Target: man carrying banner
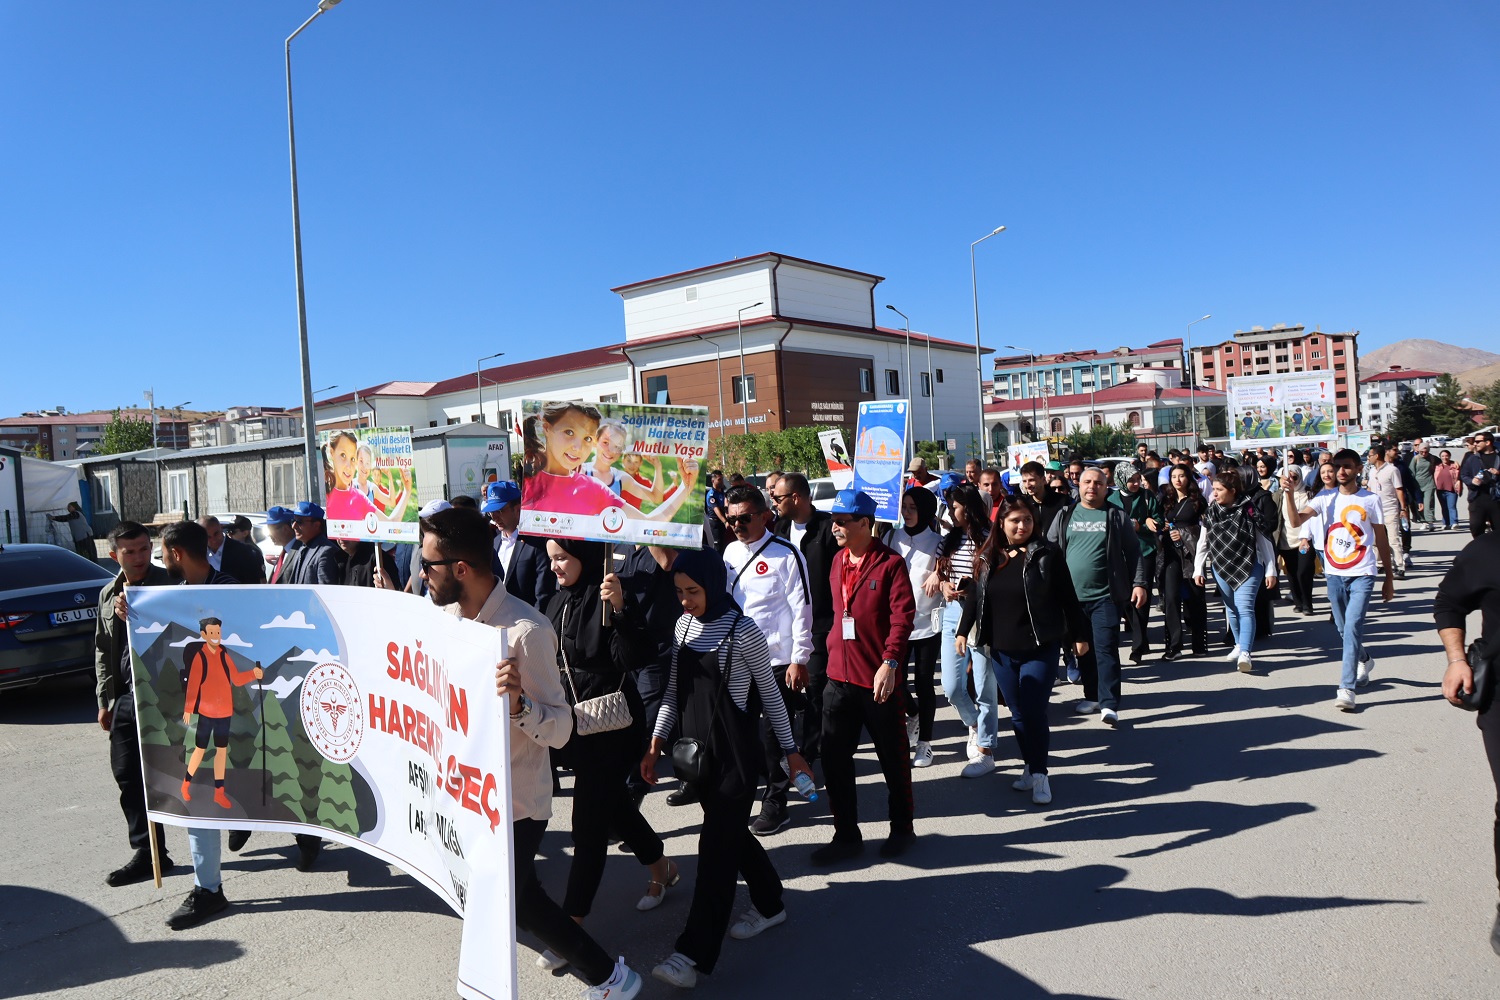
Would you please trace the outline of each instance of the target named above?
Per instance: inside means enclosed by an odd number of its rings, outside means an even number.
[[[763,634],[789,719],[802,704],[801,691],[807,686],[807,667],[812,651],[812,610],[805,561],[792,542],[767,530],[770,516],[760,491],[751,485],[729,490],[727,524],[736,537],[723,551],[731,595]],[[757,836],[770,836],[790,823],[786,800],[791,777],[781,765],[782,748],[770,725],[762,719],[762,734],[765,750],[766,786],[759,815],[750,825]]]
[[[504,632],[508,656],[496,667],[496,690],[509,704],[516,926],[535,935],[548,949],[565,960],[591,988],[584,994],[591,1000],[629,1000],[640,992],[641,978],[621,961],[610,961],[606,952],[545,893],[538,879],[534,864],[551,812],[552,788],[550,750],[564,746],[572,734],[572,714],[561,686],[555,633],[544,616],[507,592],[491,570],[492,549],[490,528],[478,511],[450,508],[422,518],[422,571],[432,601],[453,615],[487,624]]]

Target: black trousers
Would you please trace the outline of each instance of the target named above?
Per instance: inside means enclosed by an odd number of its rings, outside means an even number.
[[[835,823],[835,839],[846,841],[860,840],[854,756],[861,742],[861,731],[868,731],[887,784],[889,817],[893,834],[913,832],[914,811],[911,776],[911,760],[906,738],[904,714],[899,698],[893,697],[883,703],[876,703],[872,690],[849,683],[830,679],[824,694],[822,745],[825,786]]]
[[[1279,581],[1285,583],[1286,587],[1285,593],[1289,596],[1294,607],[1301,609],[1309,606],[1311,595],[1305,588],[1304,580],[1299,573],[1300,554],[1296,547],[1277,550],[1283,566],[1278,573]]]
[[[1132,654],[1137,657],[1149,650],[1148,633],[1149,618],[1152,604],[1149,588],[1156,577],[1155,568],[1159,553],[1154,552],[1149,555],[1141,554],[1140,559],[1145,568],[1145,577],[1147,581],[1147,599],[1141,607],[1137,608],[1131,603],[1127,603],[1125,610],[1125,619],[1132,636]]]
[[[813,632],[813,651],[808,664],[808,683],[803,695],[803,710],[799,721],[795,723],[794,736],[807,763],[811,765],[820,758],[824,692],[828,683],[827,674],[827,633]]]
[[[1493,778],[1496,786],[1497,798],[1495,823],[1493,832],[1497,882],[1500,883],[1500,705],[1493,701],[1490,708],[1476,719],[1483,738],[1483,744]]]
[[[763,712],[759,722],[764,754],[765,789],[761,797],[763,803],[773,803],[772,808],[786,809],[790,777],[780,763],[783,751],[766,716]],[[804,695],[788,688],[785,679],[787,665],[773,665],[777,686],[790,719],[795,718],[804,706]]]
[[[1488,531],[1500,531],[1500,502],[1487,495],[1475,495],[1471,493],[1468,502],[1471,535],[1476,538]]]
[[[111,768],[120,793],[120,805],[127,824],[129,845],[136,850],[147,850],[150,844],[142,764],[138,741],[136,712],[132,692],[128,691],[117,699],[109,733]],[[163,826],[156,823],[156,836],[159,852],[166,853]]]
[[[1315,593],[1315,577],[1317,562],[1317,550],[1310,545],[1306,552],[1297,551],[1295,558],[1293,572],[1304,601],[1300,606],[1305,611],[1311,611]]]
[[[654,864],[663,857],[663,842],[641,813],[625,781],[640,759],[637,726],[626,729],[572,738],[567,745],[566,761],[572,768],[574,777],[572,827],[574,851],[562,908],[569,917],[587,917],[603,876],[611,833],[620,838],[643,866]]]
[[[716,785],[700,788],[703,817],[698,844],[698,861],[692,901],[685,928],[675,942],[675,950],[693,960],[699,971],[710,974],[716,965],[731,918],[736,891],[737,875],[745,881],[753,907],[763,916],[772,917],[784,909],[781,880],[759,841],[747,827],[754,791],[735,798],[724,797]]]
[[[1186,639],[1192,649],[1206,648],[1206,627],[1207,611],[1204,590],[1192,579],[1183,577],[1176,562],[1172,562],[1162,579],[1162,594],[1166,624],[1166,649],[1179,653],[1184,647],[1184,619],[1186,623]]]
[[[635,682],[644,707],[644,725],[633,726],[632,731],[637,733],[638,745],[636,755],[636,761],[645,755],[663,699],[669,668],[667,664],[653,663],[634,672]],[[637,800],[644,798],[651,788],[640,775],[638,767],[632,766],[626,780],[627,786]]]
[[[923,639],[910,640],[909,647],[913,668],[914,701],[919,722],[918,739],[922,742],[931,742],[937,704],[937,695],[934,680],[934,673],[938,662],[942,637],[940,633]],[[906,710],[910,714],[911,705],[909,701]]]
[[[533,934],[550,950],[569,961],[580,977],[592,987],[607,981],[613,973],[614,962],[584,929],[569,918],[545,892],[536,876],[535,861],[546,826],[544,820],[522,819],[513,823],[516,921],[519,928]]]

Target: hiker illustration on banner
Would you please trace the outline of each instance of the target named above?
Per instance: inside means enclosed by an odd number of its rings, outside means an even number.
[[[1049,448],[1046,441],[1007,445],[1008,469],[1012,475],[1012,481],[1019,489],[1019,469],[1028,462],[1036,461],[1045,466],[1050,459]]]
[[[155,822],[201,828],[311,834],[364,851],[407,872],[465,918],[464,937],[477,932],[480,944],[461,949],[459,992],[465,996],[514,997],[510,891],[511,802],[508,783],[508,707],[494,691],[495,665],[506,656],[504,633],[401,594],[370,588],[283,586],[181,586],[128,588],[130,656],[148,815]]]
[[[695,548],[702,545],[706,479],[700,470],[708,449],[708,412],[706,408],[584,402],[524,400],[522,405],[524,449],[521,534],[612,543],[636,543]]]
[[[818,431],[818,435],[829,474],[835,489],[840,490],[849,488],[853,480],[853,472],[842,431],[835,428]]]
[[[1282,398],[1279,378],[1268,380],[1250,379],[1229,379],[1230,437],[1234,448],[1245,447],[1245,442],[1268,443],[1282,441]]]
[[[410,427],[394,427],[328,431],[320,432],[320,448],[325,481],[327,526],[329,538],[362,541],[417,543],[419,515]]]
[[[1335,385],[1331,372],[1304,372],[1286,378],[1283,385],[1285,419],[1284,434],[1290,440],[1303,439],[1320,435],[1333,435],[1337,429]]]
[[[1227,379],[1226,390],[1229,421],[1230,449],[1235,450],[1251,447],[1285,447],[1332,441],[1338,435],[1336,385],[1331,372],[1319,370],[1260,376],[1240,376]]]
[[[906,467],[905,447],[909,406],[906,400],[863,401],[859,405],[853,466],[852,488],[864,492],[877,502],[877,519],[894,522],[900,522],[900,504]]]

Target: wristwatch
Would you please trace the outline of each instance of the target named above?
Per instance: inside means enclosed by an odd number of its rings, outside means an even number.
[[[523,693],[520,697],[520,711],[510,714],[510,718],[514,721],[523,720],[532,714],[533,708],[533,704],[530,698]]]
[[[883,659],[881,665],[883,667],[889,667],[894,670],[899,668],[897,662],[891,659]]]

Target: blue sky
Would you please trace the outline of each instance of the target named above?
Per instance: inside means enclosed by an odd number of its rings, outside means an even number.
[[[622,340],[621,306],[610,286],[769,249],[886,275],[876,297],[909,313],[916,328],[961,339],[973,336],[967,244],[1002,223],[1010,230],[979,248],[981,317],[987,346],[1107,348],[1181,335],[1186,322],[1211,311],[1195,340],[1280,322],[1362,331],[1362,350],[1412,336],[1496,349],[1500,293],[1500,205],[1494,177],[1500,158],[1500,7],[1490,3],[1030,4],[536,4],[346,0],[293,43],[313,385],[448,378],[499,349],[512,361]],[[132,404],[153,383],[162,403],[292,405],[299,401],[281,40],[315,7],[311,0],[197,3],[75,1],[0,5],[0,186],[8,196],[0,238],[0,336],[6,344],[0,410]]]

